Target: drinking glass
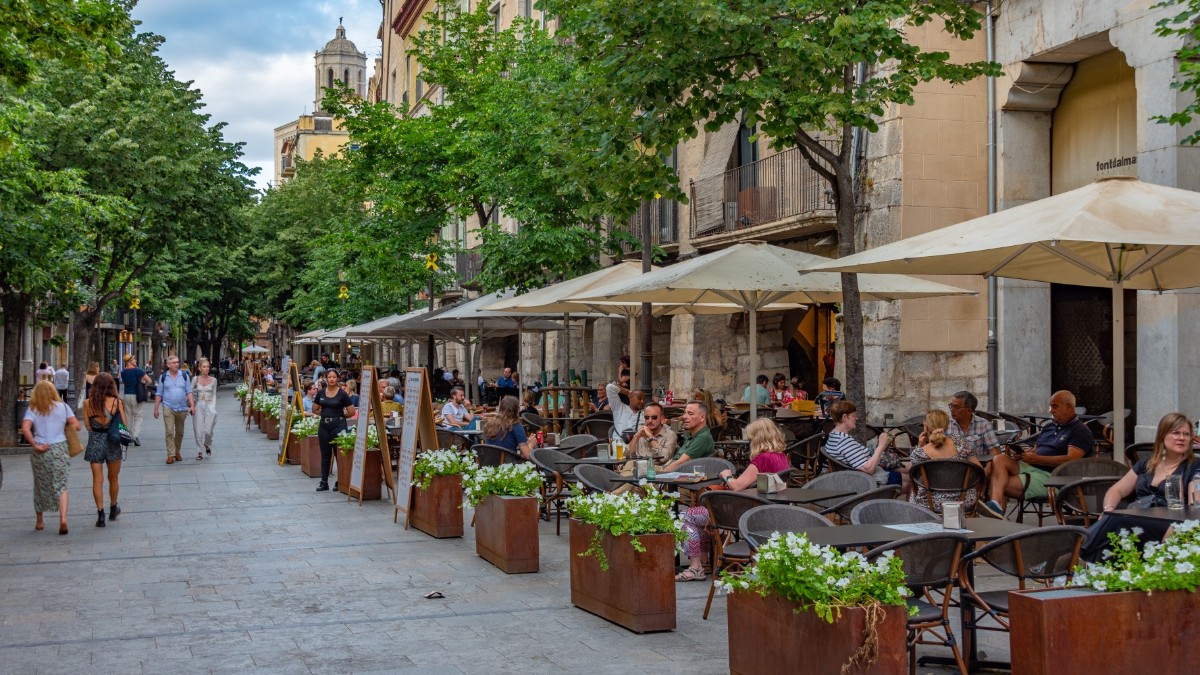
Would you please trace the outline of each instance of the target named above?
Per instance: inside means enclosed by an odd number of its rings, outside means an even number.
[[[1175,510],[1184,508],[1184,503],[1182,477],[1178,475],[1172,475],[1163,480],[1163,491],[1169,509]]]

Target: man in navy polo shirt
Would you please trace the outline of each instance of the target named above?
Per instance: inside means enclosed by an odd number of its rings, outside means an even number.
[[[1037,436],[1033,448],[1024,450],[1018,459],[1005,454],[997,455],[992,463],[990,499],[979,503],[982,512],[993,517],[1004,518],[1007,497],[1017,498],[1024,494],[1025,498],[1046,497],[1045,480],[1056,467],[1070,461],[1092,455],[1094,450],[1093,434],[1076,415],[1076,400],[1071,392],[1063,390],[1052,394],[1049,407],[1052,418]],[[1029,476],[1027,488],[1023,476]]]

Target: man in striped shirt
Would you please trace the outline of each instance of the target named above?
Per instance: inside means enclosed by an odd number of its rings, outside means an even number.
[[[956,436],[962,439],[962,445],[971,449],[976,457],[1000,454],[1000,444],[992,425],[988,421],[974,414],[978,404],[977,398],[967,391],[959,391],[953,395],[949,408],[951,420],[946,432],[950,436]]]

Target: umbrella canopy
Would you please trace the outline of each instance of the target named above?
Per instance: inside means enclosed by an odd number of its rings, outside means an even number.
[[[1114,377],[1113,382],[1115,458],[1122,460],[1124,436],[1124,289],[1163,290],[1200,287],[1200,193],[1141,182],[1131,177],[1108,177],[1081,188],[903,240],[822,265],[820,269],[856,272],[895,272],[995,276],[1047,282],[1112,288]]]
[[[429,310],[425,307],[405,314],[389,316],[369,323],[351,327],[346,330],[347,337],[354,338],[395,338],[404,336],[397,333],[395,329],[408,320],[427,315]]]
[[[634,278],[593,290],[588,298],[574,298],[578,301],[647,302],[692,306],[710,304],[730,304],[750,314],[749,357],[749,385],[752,392],[757,368],[757,312],[769,309],[773,303],[828,303],[841,301],[841,275],[834,273],[803,273],[830,259],[759,242],[739,244]],[[858,280],[863,300],[886,300],[974,294],[967,290],[902,275],[864,275]],[[756,406],[751,406],[751,418],[756,417]]]
[[[269,351],[268,349],[255,344],[244,348],[240,351],[244,354],[259,354],[266,353]]]

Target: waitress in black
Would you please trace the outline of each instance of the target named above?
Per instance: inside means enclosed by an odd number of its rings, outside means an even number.
[[[339,385],[339,374],[337,370],[330,369],[325,372],[325,387],[318,390],[313,402],[313,414],[319,417],[318,438],[321,456],[321,479],[316,491],[329,491],[328,479],[334,450],[333,439],[346,429],[346,419],[356,414],[350,397]]]

